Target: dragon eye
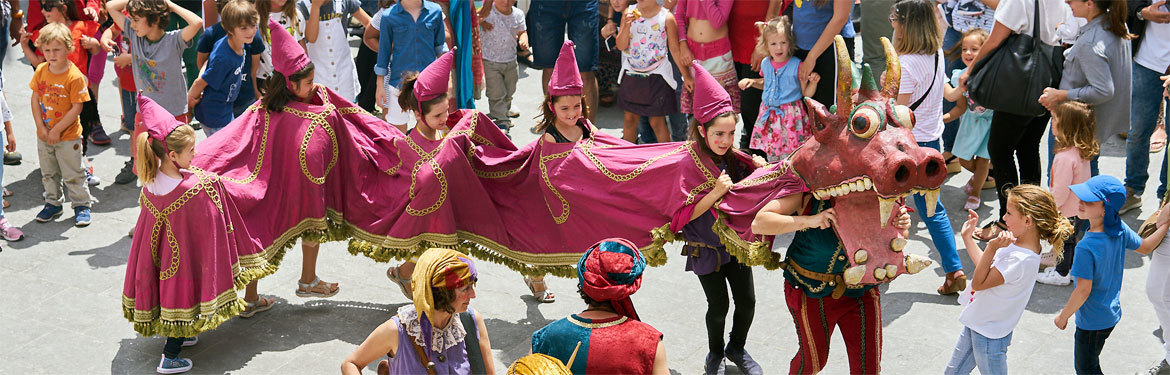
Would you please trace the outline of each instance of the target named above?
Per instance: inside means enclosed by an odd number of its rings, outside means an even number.
[[[907,106],[901,105],[897,105],[893,107],[893,120],[896,125],[902,127],[909,129],[913,129],[915,121],[914,113]]]
[[[882,120],[878,113],[873,109],[868,107],[862,107],[855,112],[850,124],[850,130],[859,138],[867,139],[871,137],[878,131],[882,124]]]

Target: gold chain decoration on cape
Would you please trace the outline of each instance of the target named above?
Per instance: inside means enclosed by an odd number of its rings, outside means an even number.
[[[433,213],[444,203],[447,196],[448,185],[443,171],[440,165],[434,159],[449,138],[445,136],[440,142],[441,143],[430,152],[425,151],[408,136],[403,139],[407,144],[420,158],[413,167],[411,173],[411,183],[408,192],[410,200],[405,209],[407,213],[413,216],[424,216]],[[417,175],[424,163],[430,166],[434,174],[440,185],[440,197],[430,206],[421,210],[414,209],[411,206],[416,195],[415,191],[417,180]]]
[[[570,213],[570,206],[567,200],[561,194],[551,182],[549,178],[546,162],[556,159],[564,158],[573,152],[573,147],[568,150],[560,153],[548,155],[541,155],[538,163],[541,172],[541,176],[546,185],[559,200],[561,204],[561,214],[556,216],[553,210],[547,199],[545,199],[546,206],[553,217],[555,223],[559,225],[566,222]],[[545,140],[542,136],[540,139],[542,152],[543,152]]]
[[[147,198],[144,191],[140,193],[140,203],[155,218],[156,222],[152,227],[151,240],[150,246],[154,264],[161,269],[161,260],[158,253],[158,241],[160,228],[166,226],[165,233],[168,244],[171,249],[171,259],[167,268],[159,273],[159,280],[164,281],[173,277],[177,272],[180,265],[180,248],[173,232],[173,228],[168,217],[201,191],[206,191],[221,214],[224,214],[223,208],[214,189],[214,183],[220,177],[213,175],[209,175],[202,170],[194,167],[191,170],[197,178],[199,182],[187,190],[178,198],[161,211]]]
[[[781,176],[790,173],[791,165],[788,160],[782,160],[777,170],[753,179],[742,181],[733,185],[743,187],[749,187],[758,185],[775,180]]]
[[[617,182],[627,182],[639,176],[648,166],[661,159],[679,152],[690,147],[693,142],[687,141],[676,148],[666,153],[661,154],[646,161],[632,171],[623,175],[619,175],[611,171],[587,148],[582,148],[582,151],[604,175]]]
[[[323,98],[326,109],[321,113],[317,113],[302,111],[290,108],[285,108],[284,111],[301,118],[310,120],[310,125],[306,130],[302,140],[298,154],[299,163],[303,174],[309,180],[315,184],[320,185],[325,182],[326,177],[336,164],[338,159],[338,141],[334,130],[325,119],[325,117],[331,115],[337,108],[325,98]],[[329,137],[332,145],[332,156],[321,177],[316,177],[312,175],[308,168],[307,161],[307,153],[311,138],[318,126],[323,128]]]
[[[243,179],[236,179],[225,176],[221,176],[222,179],[239,184],[246,184],[250,183],[256,179],[262,166],[263,161],[265,157],[267,147],[269,124],[270,116],[270,112],[266,111],[263,112],[264,120],[263,131],[258,155],[254,167],[249,176]],[[260,104],[258,103],[249,107],[247,111],[255,111],[260,108]]]
[[[698,193],[707,189],[713,188],[717,179],[703,164],[694,147],[690,147],[695,141],[689,141],[684,144],[688,147],[688,152],[697,167],[702,173],[707,181],[695,187],[688,192],[688,196],[684,205],[689,205],[693,203]]]

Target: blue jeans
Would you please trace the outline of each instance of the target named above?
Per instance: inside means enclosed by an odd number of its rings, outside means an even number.
[[[1115,327],[1099,330],[1085,330],[1078,327],[1074,336],[1074,366],[1075,370],[1078,375],[1087,374],[1102,374],[1102,370],[1100,366],[1099,356],[1107,339]]]
[[[1011,342],[1011,333],[1002,338],[990,339],[964,326],[945,371],[945,375],[970,374],[974,368],[978,367],[980,374],[988,375],[995,374],[1007,374],[1007,364],[1006,355],[1007,349]]]
[[[962,270],[962,264],[958,254],[954,234],[946,210],[941,201],[941,195],[935,203],[936,207],[933,216],[926,216],[926,204],[924,195],[917,194],[913,196],[916,211],[925,223],[940,257],[940,262],[945,273]],[[918,142],[919,147],[928,147],[938,150],[940,146],[939,139],[928,142]]]
[[[580,72],[591,72],[596,70],[599,54],[599,33],[598,0],[531,0],[527,20],[528,33],[535,66],[547,69],[553,69],[567,31],[568,39],[573,41],[576,46],[574,52]]]
[[[134,121],[137,114],[137,95],[134,91],[122,90],[120,88],[121,100],[121,104],[123,113],[122,124],[123,127],[132,131],[134,130]]]
[[[1166,100],[1162,95],[1162,81],[1158,78],[1161,74],[1145,67],[1135,62],[1132,69],[1131,122],[1129,133],[1126,143],[1126,163],[1125,186],[1130,188],[1139,194],[1144,192],[1148,178],[1149,150],[1150,138],[1154,131],[1158,113],[1161,106],[1170,104],[1170,100]],[[1164,158],[1159,178],[1160,184],[1157,191],[1157,196],[1162,197],[1166,190],[1166,163]]]

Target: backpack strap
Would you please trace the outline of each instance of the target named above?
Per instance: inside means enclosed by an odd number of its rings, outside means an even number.
[[[485,366],[478,336],[478,328],[473,310],[469,309],[467,313],[459,314],[459,319],[462,322],[467,333],[464,340],[466,350],[471,369],[471,374],[486,374]]]
[[[930,94],[932,92],[933,86],[938,79],[938,74],[939,62],[939,54],[935,54],[935,59],[934,69],[932,72],[932,81],[924,95],[912,104],[909,107],[911,111],[915,111],[924,101]]]

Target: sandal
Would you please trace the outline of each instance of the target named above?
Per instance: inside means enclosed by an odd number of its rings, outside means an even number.
[[[295,293],[299,297],[306,298],[311,297],[326,298],[334,296],[339,292],[339,288],[333,289],[338,285],[335,283],[324,283],[318,276],[310,283],[297,282],[298,288]],[[325,291],[319,291],[318,286],[325,286]]]
[[[3,197],[10,197],[14,195],[9,189],[5,188],[3,188]]]
[[[272,298],[261,297],[253,302],[245,302],[247,307],[247,308],[238,315],[242,318],[250,318],[258,313],[266,311],[272,308],[275,304],[275,300]]]
[[[959,159],[953,155],[948,158],[945,161],[946,166],[948,174],[952,174],[960,172],[963,168],[961,164],[957,160]]]
[[[1002,222],[997,220],[983,226],[980,231],[974,234],[973,237],[977,240],[985,242],[998,237],[999,233],[1007,229]]]
[[[526,284],[535,298],[542,303],[554,303],[556,298],[555,294],[548,290],[546,282],[543,280],[534,280],[528,277],[524,277],[525,284]],[[535,289],[537,285],[543,286],[545,289],[539,292]]]
[[[941,295],[950,295],[955,294],[966,289],[967,279],[964,273],[960,273],[963,271],[955,271],[955,272],[947,274],[946,278],[943,284],[937,289],[937,293]],[[959,274],[956,276],[952,277],[951,274]]]
[[[3,200],[2,206],[5,210],[6,209],[10,208],[11,204],[8,200]]]
[[[969,195],[965,204],[964,207],[967,210],[977,210],[981,205],[981,198],[977,195]]]
[[[405,297],[412,300],[413,298],[411,283],[411,278],[403,278],[399,276],[398,270],[398,266],[394,266],[388,268],[386,272],[387,277],[393,282],[399,286],[401,291]]]
[[[1150,145],[1150,153],[1157,153],[1163,150],[1166,146],[1167,140],[1167,136],[1163,128],[1156,129],[1151,138]]]

